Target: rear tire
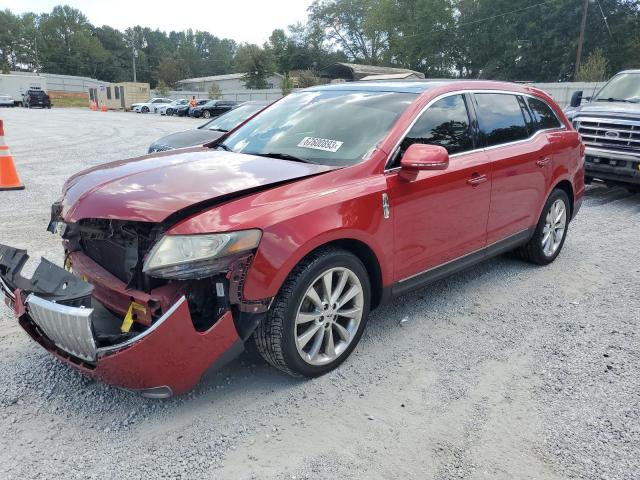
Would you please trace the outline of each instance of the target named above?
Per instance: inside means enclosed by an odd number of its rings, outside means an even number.
[[[570,203],[567,194],[558,188],[552,191],[545,204],[533,235],[528,243],[518,249],[517,252],[522,259],[540,265],[546,265],[554,261],[561,251],[565,241],[568,229],[570,218]]]
[[[203,117],[206,119],[210,118],[211,117],[211,113],[207,110],[206,109],[203,113]]]
[[[254,339],[259,353],[271,365],[293,376],[318,377],[338,367],[351,353],[359,341],[366,324],[370,306],[371,292],[370,282],[366,269],[358,258],[346,250],[329,247],[313,252],[297,265],[283,285],[266,319],[259,325],[254,334]]]

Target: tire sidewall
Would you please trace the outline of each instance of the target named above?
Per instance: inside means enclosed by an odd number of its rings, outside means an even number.
[[[532,239],[535,246],[534,254],[536,257],[537,262],[544,265],[553,262],[562,250],[567,236],[571,217],[571,209],[568,196],[564,191],[555,188],[546,201]],[[566,213],[566,222],[562,240],[554,253],[550,257],[544,253],[542,245],[543,231],[546,221],[546,217],[551,207],[559,198],[564,202]]]
[[[282,351],[285,362],[291,370],[308,377],[315,377],[325,374],[340,365],[348,357],[359,342],[367,322],[371,301],[371,285],[366,269],[357,257],[347,252],[341,251],[323,257],[309,268],[299,274],[291,296],[286,302],[285,312],[283,322],[283,333],[281,343]],[[362,319],[355,336],[350,345],[340,357],[330,363],[318,366],[309,364],[303,360],[298,352],[295,341],[295,321],[299,306],[311,283],[323,272],[334,267],[347,267],[357,275],[362,285],[364,298]]]

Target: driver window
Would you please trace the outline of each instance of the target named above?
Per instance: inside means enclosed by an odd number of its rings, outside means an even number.
[[[459,153],[473,149],[473,139],[466,105],[463,94],[447,96],[439,100],[429,107],[416,122],[401,143],[400,147],[393,160],[391,168],[399,166],[400,159],[408,147],[415,143],[438,145],[443,147],[451,154]]]

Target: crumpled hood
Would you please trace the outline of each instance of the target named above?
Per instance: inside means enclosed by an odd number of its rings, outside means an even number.
[[[203,129],[192,129],[171,134],[157,140],[151,145],[164,145],[177,148],[196,146],[200,146],[215,140],[224,135],[224,132],[216,131],[205,128]]]
[[[621,102],[592,102],[575,109],[574,118],[581,116],[596,116],[609,117],[613,116],[624,117],[633,117],[638,118],[640,115],[640,104]]]
[[[102,165],[79,173],[69,179],[65,185],[62,203],[62,217],[68,222],[74,222],[86,218],[101,218],[151,222],[161,222],[170,215],[189,206],[221,197],[335,169],[336,167],[303,163],[207,149],[200,147],[177,152],[166,152]]]

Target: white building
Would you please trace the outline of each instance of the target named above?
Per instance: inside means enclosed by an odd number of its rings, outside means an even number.
[[[186,79],[176,82],[176,88],[183,91],[208,92],[214,83],[219,86],[223,93],[231,92],[236,93],[247,89],[244,85],[244,73],[236,73],[232,74],[220,75]],[[282,85],[282,75],[275,73],[267,78],[268,89],[280,89]]]

